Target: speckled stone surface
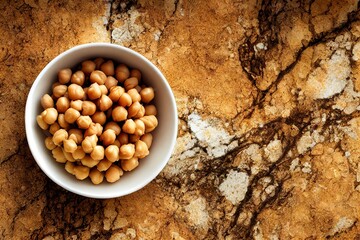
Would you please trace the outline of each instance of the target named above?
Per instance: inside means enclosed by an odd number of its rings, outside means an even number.
[[[0,239],[7,239],[228,239],[356,239],[360,238],[360,46],[360,15],[358,2],[349,0],[269,1],[166,0],[76,1],[19,0],[0,2],[0,207]],[[24,127],[24,111],[27,94],[36,76],[47,63],[61,52],[75,45],[88,42],[110,42],[129,47],[143,54],[162,70],[173,90],[177,100],[180,124],[176,148],[167,166],[153,182],[138,192],[121,198],[106,200],[89,199],[65,191],[49,180],[36,165],[28,148]]]

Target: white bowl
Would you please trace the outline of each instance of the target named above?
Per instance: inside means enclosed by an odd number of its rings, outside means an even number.
[[[28,143],[33,156],[39,166],[46,175],[56,183],[62,187],[74,193],[87,197],[104,199],[117,197],[127,195],[140,189],[150,182],[160,173],[167,163],[170,157],[176,142],[178,120],[175,99],[170,87],[165,78],[158,68],[142,55],[130,49],[120,46],[107,43],[91,43],[74,47],[64,52],[51,61],[41,72],[36,79],[33,84],[27,98],[25,114],[25,124]],[[158,126],[153,133],[153,143],[148,156],[140,161],[140,165],[134,170],[123,175],[120,180],[114,183],[103,183],[99,185],[93,185],[90,180],[80,181],[70,174],[65,171],[64,164],[58,163],[54,160],[50,151],[46,149],[44,144],[45,134],[36,123],[36,117],[42,110],[40,103],[40,98],[46,93],[50,93],[52,83],[56,81],[58,71],[63,68],[73,67],[85,60],[97,57],[108,58],[131,67],[140,69],[143,75],[144,82],[148,85],[153,87],[155,91],[155,104],[158,110]]]

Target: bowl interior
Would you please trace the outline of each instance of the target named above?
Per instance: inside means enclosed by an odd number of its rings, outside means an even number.
[[[86,44],[75,47],[61,54],[49,63],[39,75],[33,84],[27,99],[25,116],[26,132],[29,146],[34,157],[41,169],[55,182],[66,189],[73,192],[84,196],[96,198],[111,198],[125,195],[135,191],[143,187],[157,176],[166,164],[170,157],[175,144],[177,132],[177,114],[175,100],[172,92],[165,78],[159,70],[149,61],[141,55],[127,48],[115,45],[103,43],[95,43],[93,44]],[[50,92],[52,83],[56,81],[57,73],[60,69],[74,66],[85,60],[94,58],[101,57],[112,59],[117,62],[125,64],[132,68],[138,68],[142,72],[144,81],[148,85],[153,87],[155,92],[155,101],[158,111],[158,126],[153,133],[153,143],[150,150],[150,154],[145,158],[140,160],[139,167],[130,172],[126,172],[118,182],[110,184],[105,182],[99,185],[93,185],[90,180],[80,181],[65,171],[64,164],[57,163],[53,158],[51,152],[47,150],[44,144],[45,134],[38,126],[36,122],[36,117],[42,110],[40,103],[40,98],[46,93]]]

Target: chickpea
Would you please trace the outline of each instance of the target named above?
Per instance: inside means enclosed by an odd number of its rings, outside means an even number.
[[[65,165],[65,170],[69,173],[73,175],[75,175],[74,168],[76,165],[73,163],[69,161],[67,161]]]
[[[87,61],[83,61],[81,64],[82,68],[80,69],[87,75],[91,74],[91,72],[93,72],[95,70],[96,66],[95,62],[94,62],[90,60],[85,60]]]
[[[41,113],[43,121],[49,125],[53,124],[57,120],[58,114],[57,110],[54,108],[48,108]]]
[[[71,101],[70,103],[70,107],[73,108],[78,111],[82,111],[82,107],[83,101],[81,100],[74,100],[76,101]]]
[[[45,138],[45,145],[48,150],[54,150],[52,149],[56,148],[56,146],[52,140],[52,137],[49,137]]]
[[[81,146],[78,146],[76,150],[72,153],[73,158],[77,160],[80,160],[84,158],[86,154],[83,150]]]
[[[106,95],[102,95],[100,99],[99,100],[99,107],[100,111],[105,111],[109,109],[112,105],[113,103],[111,99]]]
[[[100,145],[96,145],[90,155],[92,159],[99,161],[103,159],[104,157],[104,147]]]
[[[105,82],[107,78],[107,77],[104,72],[103,72],[99,70],[94,70],[96,71],[91,72],[90,77],[90,82],[95,83],[99,83],[97,84],[101,85],[105,84]]]
[[[109,97],[113,102],[117,102],[123,94],[125,92],[124,88],[123,88],[120,86],[114,86],[110,88],[110,92]]]
[[[128,68],[125,64],[120,64],[116,67],[115,72],[115,76],[118,81],[122,83],[123,82],[128,78],[129,78],[130,74],[130,72]]]
[[[41,99],[41,106],[45,109],[54,107],[54,101],[49,94],[45,94]]]
[[[141,101],[141,96],[137,91],[136,89],[131,89],[128,91],[127,92],[130,96],[132,99],[133,104],[134,102],[138,102]]]
[[[118,122],[123,121],[127,119],[128,112],[127,111],[124,107],[120,106],[118,106],[114,108],[112,112],[112,117],[115,122]]]
[[[87,96],[88,96],[90,100],[94,100],[100,98],[102,94],[101,90],[98,83],[94,82],[96,83],[91,84],[88,89]]]
[[[65,118],[65,114],[59,114],[58,117],[58,122],[61,128],[65,129],[69,129],[70,126],[68,122],[66,122]]]
[[[145,110],[144,106],[141,105],[140,109],[139,110],[135,116],[133,117],[136,119],[143,117],[145,114]]]
[[[85,82],[85,75],[83,71],[76,71],[71,77],[71,83],[76,84],[80,86],[84,86],[83,85]]]
[[[153,101],[154,95],[154,89],[150,87],[145,87],[147,88],[143,88],[140,93],[141,97],[141,100],[145,103],[149,103],[152,99]]]
[[[100,171],[106,171],[112,164],[112,162],[108,160],[106,158],[102,160],[97,164],[96,168]]]
[[[136,125],[135,131],[134,134],[140,136],[142,136],[145,132],[145,125],[143,121],[139,119],[135,119],[134,122]]]
[[[57,85],[59,86],[55,86],[53,89],[53,93],[54,97],[59,98],[63,96],[64,96],[67,91],[67,86],[65,85]]]
[[[115,74],[114,64],[112,60],[109,60],[107,61],[101,65],[100,70],[104,72],[107,76],[111,76]]]
[[[53,135],[56,131],[60,129],[60,125],[56,122],[55,123],[51,125],[49,129],[49,133]]]
[[[104,131],[100,137],[100,139],[103,143],[104,146],[107,146],[111,144],[115,141],[116,137],[115,131],[111,129],[108,129]]]
[[[56,82],[52,84],[52,89],[53,91],[55,87],[61,85],[63,85],[58,82]]]
[[[126,79],[124,83],[125,90],[127,91],[136,87],[138,84],[139,83],[137,78],[135,77],[131,77],[127,79]]]
[[[140,139],[141,141],[145,142],[146,146],[147,144],[147,146],[149,150],[152,144],[153,138],[153,137],[151,133],[147,133],[143,135],[142,135]]]
[[[157,110],[155,106],[156,105],[148,105],[146,106],[145,107],[145,114],[146,116],[151,115],[157,115]]]
[[[96,111],[96,106],[93,102],[89,101],[83,101],[82,104],[82,115],[86,116],[93,115]]]
[[[110,76],[108,76],[105,82],[105,86],[106,86],[109,91],[112,87],[117,86],[118,82],[114,77]]]
[[[136,77],[140,83],[141,77],[141,72],[137,69],[132,69],[130,72],[130,77]]]
[[[95,147],[97,143],[98,139],[96,135],[93,135],[85,137],[81,144],[82,148],[85,153],[91,153]]]
[[[111,129],[116,133],[114,134],[119,135],[121,131],[121,127],[115,122],[111,121],[113,122],[108,122],[105,126],[105,130]]]
[[[108,94],[108,90],[106,86],[104,85],[99,85],[99,87],[101,91],[102,95],[107,95]]]
[[[122,159],[129,159],[133,157],[135,153],[135,148],[134,144],[124,144],[126,145],[122,145],[119,150],[119,158]]]
[[[69,136],[69,140],[71,135],[75,137],[72,137],[72,139],[78,144],[80,144],[83,140],[84,137],[82,131],[79,129],[77,129],[73,128],[75,129],[70,129],[68,132]]]
[[[72,139],[65,139],[64,141],[63,139],[63,144],[64,150],[65,152],[72,153],[77,149],[77,145],[75,141]]]
[[[122,128],[122,131],[129,134],[134,134],[136,129],[136,125],[134,121],[135,120],[129,119],[127,120],[126,120]]]
[[[88,129],[87,128],[84,134],[85,138],[87,136],[95,135],[94,134],[98,136],[98,137],[101,136],[103,129],[103,127],[98,123],[91,123]]]
[[[109,119],[112,117],[113,106],[111,106],[106,112],[106,118]]]
[[[80,116],[80,112],[72,108],[68,108],[70,109],[67,109],[64,115],[64,118],[67,123],[71,124],[75,122]]]
[[[140,159],[146,157],[149,153],[148,147],[147,147],[146,143],[140,140],[135,143],[135,151],[134,156],[140,158]]]
[[[108,145],[110,146],[106,147],[105,151],[105,155],[107,159],[111,162],[114,162],[119,160],[119,147],[115,145]]]
[[[80,85],[75,84],[71,84],[68,88],[69,99],[70,98],[72,100],[80,100],[84,98],[85,94],[84,90],[83,89]]]
[[[119,105],[124,107],[126,106],[130,106],[132,104],[132,100],[131,96],[127,93],[123,93],[120,97],[118,103]]]
[[[92,159],[90,156],[86,155],[82,160],[81,158],[81,164],[87,167],[91,168],[95,166],[100,162],[97,160]]]
[[[104,58],[103,58],[97,57],[99,58],[94,59],[94,61],[96,65],[96,69],[100,69],[101,65],[105,62]]]
[[[68,162],[75,162],[77,161],[73,158],[72,153],[69,153],[63,150],[63,153],[65,157]]]
[[[90,126],[92,122],[92,119],[88,116],[80,116],[76,121],[77,124],[80,129],[88,129]]]
[[[138,158],[134,157],[130,159],[125,159],[121,160],[121,168],[125,171],[131,171],[133,170],[139,165]]]
[[[63,129],[59,129],[59,130],[55,132],[52,138],[52,140],[54,143],[54,144],[58,146],[62,144],[64,140],[66,140],[68,137],[68,133],[67,131]]]
[[[91,178],[92,183],[96,185],[102,183],[104,178],[104,174],[95,168],[91,169],[91,170],[89,174],[90,180]]]
[[[119,149],[121,145],[119,140],[117,139],[116,139],[113,144],[114,145],[118,147]]]
[[[62,97],[58,98],[58,99],[56,103],[56,108],[59,113],[64,113],[70,106],[70,102],[68,98],[66,97]]]
[[[136,143],[139,139],[140,141],[140,136],[138,135],[132,134],[130,135],[129,136],[129,142],[132,143]]]
[[[62,149],[60,148],[62,147],[57,147],[52,150],[52,154],[56,161],[60,163],[66,163],[67,160],[66,159]]]
[[[48,125],[43,119],[44,118],[40,115],[39,114],[36,118],[36,120],[41,129],[46,130],[47,130],[49,126]]]
[[[145,132],[147,133],[152,131],[157,127],[158,123],[158,122],[157,118],[153,115],[148,115],[150,116],[145,116],[141,118],[140,119],[144,122],[145,126]]]
[[[70,68],[65,68],[67,69],[61,69],[58,73],[58,77],[59,83],[63,84],[67,84],[70,80],[71,79],[72,71]]]
[[[139,94],[142,89],[139,85],[138,85],[134,88],[136,89]]]
[[[82,180],[86,179],[88,177],[90,170],[90,168],[85,166],[74,166],[74,174],[77,179]]]
[[[128,118],[134,117],[139,111],[141,107],[141,104],[138,102],[134,102],[128,109]]]
[[[117,139],[119,140],[120,144],[121,145],[128,144],[129,142],[129,135],[127,133],[121,132],[118,137]]]
[[[114,165],[110,166],[108,170],[106,171],[105,176],[106,180],[111,183],[118,181],[123,174],[123,172],[121,168],[113,164]]]
[[[106,121],[106,116],[104,112],[95,112],[95,114],[93,114],[91,118],[94,123],[99,123],[100,125],[104,125]]]

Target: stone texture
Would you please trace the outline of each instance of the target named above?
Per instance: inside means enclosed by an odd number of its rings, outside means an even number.
[[[0,10],[0,122],[0,229],[1,239],[266,239],[359,239],[360,193],[360,114],[360,16],[358,2],[353,0],[273,1],[218,1],[156,0],[72,1],[1,1]],[[26,97],[33,81],[46,63],[65,49],[85,42],[111,42],[129,47],[145,55],[163,71],[175,93],[179,114],[179,134],[175,151],[167,166],[153,182],[138,192],[118,199],[98,200],[81,197],[65,191],[50,181],[37,166],[28,149],[24,129],[24,112]]]

